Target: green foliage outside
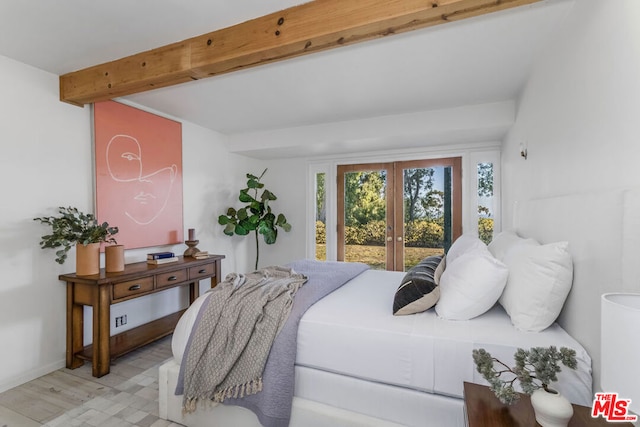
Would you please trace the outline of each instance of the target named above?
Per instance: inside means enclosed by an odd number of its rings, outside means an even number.
[[[384,220],[386,216],[386,202],[385,197],[386,171],[367,171],[363,172],[354,172],[345,174],[345,225],[349,227],[366,224],[372,221]]]
[[[433,221],[417,220],[406,224],[405,233],[405,246],[410,247],[419,247],[442,248],[443,236],[444,231],[442,225]],[[378,220],[361,225],[345,227],[345,245],[351,245],[385,246],[386,232],[386,222]],[[316,221],[316,244],[326,244],[326,227],[324,223],[320,221]]]
[[[489,197],[493,196],[494,179],[493,174],[493,163],[478,163],[478,196],[484,196]]]
[[[320,221],[316,221],[315,228],[316,240],[316,244],[326,244],[326,226],[324,222]]]
[[[375,268],[385,260],[386,228],[386,171],[360,171],[346,173],[344,186],[345,192],[345,260],[362,261]],[[403,170],[404,229],[405,269],[415,264],[423,258],[438,253],[443,253],[445,244],[445,192],[437,189],[435,180],[436,170],[432,168],[416,168]],[[316,242],[319,259],[324,259],[326,247],[325,206],[325,174],[318,174],[316,178]],[[479,163],[477,167],[478,181],[478,197],[489,198],[493,196],[493,163]],[[490,209],[478,204],[478,233],[481,240],[488,244],[493,238],[494,222]]]
[[[365,263],[374,269],[378,269],[382,270],[386,269],[386,248],[382,246],[350,245],[345,246],[345,260],[361,262]],[[405,271],[414,266],[421,260],[432,255],[440,255],[444,253],[443,248],[414,248],[405,248],[405,254],[404,258],[405,266]],[[326,244],[316,244],[316,260],[326,260]]]
[[[488,198],[493,197],[494,182],[493,173],[493,163],[478,163],[478,197],[483,197]],[[491,218],[491,211],[487,206],[478,205],[478,231],[479,237],[484,243],[489,244],[493,238],[494,222],[493,218]]]
[[[493,218],[489,218],[479,217],[478,220],[478,231],[479,237],[485,244],[489,244],[493,238],[494,222]]]

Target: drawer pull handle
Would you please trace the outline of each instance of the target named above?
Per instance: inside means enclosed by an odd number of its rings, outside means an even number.
[[[134,285],[129,287],[129,291],[133,291],[138,290],[142,287],[141,286],[140,284],[136,284],[138,285]]]
[[[177,276],[171,276],[166,280],[170,281],[174,281],[177,280]]]
[[[199,274],[203,274],[206,273],[206,269],[202,269],[198,271]]]

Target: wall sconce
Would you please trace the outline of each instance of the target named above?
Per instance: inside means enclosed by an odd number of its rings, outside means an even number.
[[[520,153],[521,157],[522,157],[526,160],[528,156],[526,144],[525,143],[521,143],[520,146]]]

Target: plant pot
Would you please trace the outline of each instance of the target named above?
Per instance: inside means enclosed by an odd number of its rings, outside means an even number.
[[[124,245],[113,245],[105,247],[105,272],[119,272],[123,271],[125,266],[124,251]]]
[[[100,273],[100,243],[92,243],[85,246],[79,242],[76,246],[76,274],[80,276],[93,275]]]
[[[543,427],[566,427],[573,414],[573,408],[570,402],[558,392],[554,390],[545,391],[543,387],[534,391],[531,397],[531,403],[534,410],[536,421]]]

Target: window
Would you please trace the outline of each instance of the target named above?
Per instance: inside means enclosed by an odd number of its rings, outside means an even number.
[[[488,163],[482,162],[477,164],[477,194],[478,198],[477,209],[478,235],[481,240],[487,244],[492,241],[494,230],[494,217],[493,206],[494,188],[493,163]]]
[[[307,210],[307,258],[325,260],[358,260],[353,251],[366,255],[360,259],[377,268],[397,270],[405,270],[428,254],[428,250],[446,251],[454,239],[463,232],[476,233],[487,243],[501,230],[500,215],[500,151],[491,147],[488,151],[469,151],[462,153],[464,157],[453,157],[445,159],[382,161],[382,156],[370,157],[375,163],[347,164],[343,161],[331,160],[309,163]],[[350,185],[358,190],[361,202],[350,196]]]
[[[364,262],[373,268],[390,270],[405,271],[427,256],[443,253],[462,232],[461,157],[440,159],[368,164],[339,165],[337,173],[338,178],[337,223],[338,241],[337,260]]]
[[[315,260],[326,260],[327,237],[326,228],[327,218],[326,211],[326,190],[325,183],[326,173],[315,173],[315,193],[316,197],[315,204]]]

